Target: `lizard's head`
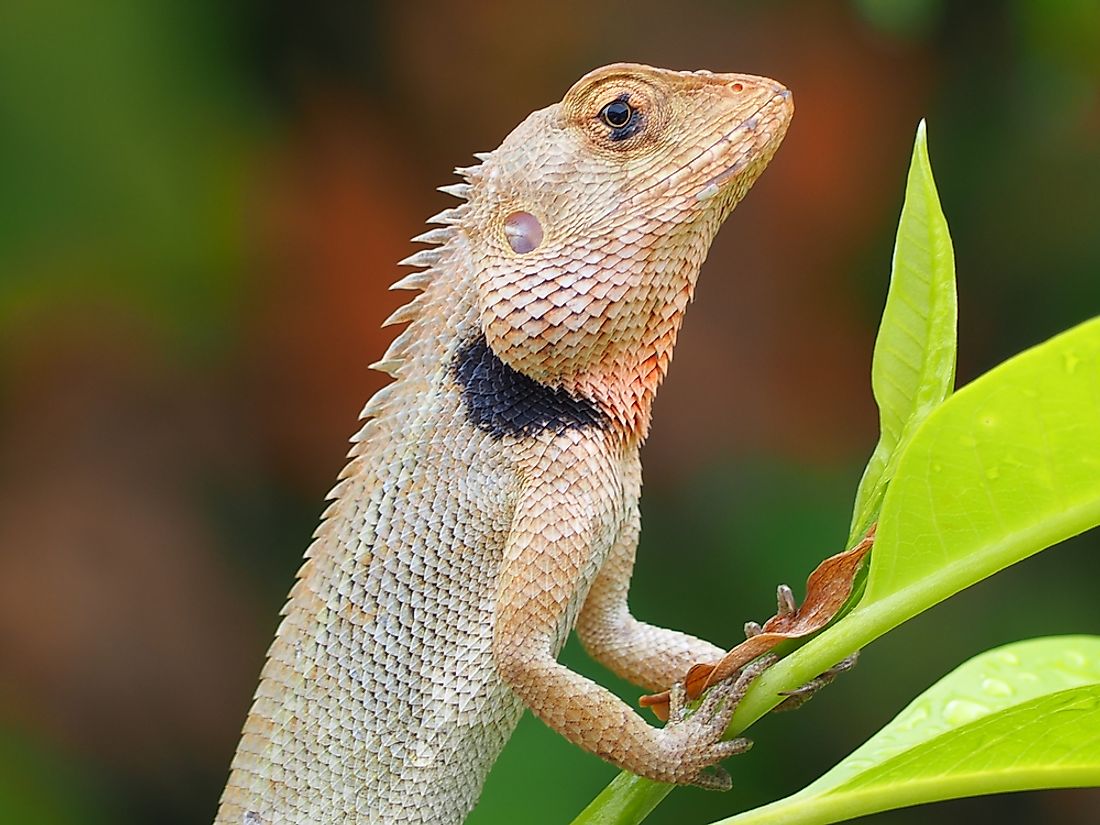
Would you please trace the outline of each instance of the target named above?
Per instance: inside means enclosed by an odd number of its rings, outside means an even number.
[[[489,346],[504,363],[542,383],[594,401],[627,431],[645,434],[650,403],[666,369],[684,309],[691,298],[698,271],[717,228],[767,165],[786,132],[794,108],[788,91],[773,80],[748,75],[676,72],[631,64],[617,64],[592,71],[571,88],[561,102],[529,115],[471,176],[470,202],[462,223],[477,281],[481,323]]]

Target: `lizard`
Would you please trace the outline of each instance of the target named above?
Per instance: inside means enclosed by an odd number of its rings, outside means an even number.
[[[349,455],[281,615],[216,815],[216,825],[283,825],[287,823],[460,823],[474,806],[488,772],[526,708],[568,740],[623,769],[662,782],[728,788],[730,778],[715,762],[746,749],[748,740],[721,738],[745,679],[718,685],[695,714],[686,715],[677,689],[670,724],[655,728],[612,692],[561,665],[556,658],[573,627],[588,654],[631,682],[653,691],[677,682],[693,663],[719,660],[724,651],[711,643],[634,619],[626,602],[639,532],[640,448],[650,429],[651,409],[711,240],[777,151],[793,114],[792,94],[776,81],[754,75],[670,70],[620,62],[587,73],[557,103],[533,112],[476,165],[454,170],[464,181],[440,188],[462,202],[427,221],[437,227],[412,239],[427,246],[401,262],[415,269],[390,288],[420,292],[385,322],[406,325],[374,367],[394,378],[366,403]]]

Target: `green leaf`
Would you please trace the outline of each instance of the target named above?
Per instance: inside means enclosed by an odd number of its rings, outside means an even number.
[[[896,475],[884,498],[865,596],[849,614],[763,674],[735,712],[731,732],[740,732],[781,701],[778,693],[798,687],[856,650],[951,595],[1032,554],[1100,524],[1100,321],[1097,317],[1007,361],[951,396],[927,417],[899,458]],[[640,781],[607,789],[575,822],[636,823],[640,796],[651,809],[668,787]]]
[[[1008,360],[957,392],[931,413],[901,455],[895,477],[884,498],[865,596],[849,614],[762,675],[733,717],[735,730],[741,730],[777,703],[777,692],[794,688],[891,629],[963,589],[1028,556],[1100,524],[1100,321],[1098,317]]]
[[[910,603],[904,611],[908,616],[1031,554],[1097,524],[1100,519],[1100,319],[1095,319],[1020,355],[973,383],[931,417],[905,452],[884,504],[863,608],[886,601]]]
[[[803,791],[769,805],[721,821],[720,825],[823,825],[889,809],[965,796],[1042,788],[1100,785],[1100,637],[1079,636],[1029,640],[987,652],[964,664],[921,695],[869,741]]]
[[[880,437],[865,470],[857,492],[849,540],[851,546],[874,521],[886,487],[894,474],[898,456],[923,419],[950,394],[954,385],[957,311],[953,249],[948,229],[940,204],[928,156],[925,121],[918,126],[895,244],[889,289],[875,346],[872,367],[872,390],[880,411]]]

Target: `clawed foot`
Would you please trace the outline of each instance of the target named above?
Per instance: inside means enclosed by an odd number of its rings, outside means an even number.
[[[773,709],[776,712],[795,710],[807,702],[822,688],[829,684],[840,674],[855,667],[860,652],[856,651],[806,684],[793,690],[781,693],[787,698]],[[777,589],[777,617],[789,616],[797,611],[797,605],[791,587],[781,583]],[[764,631],[759,623],[750,621],[744,625],[745,638],[752,638]]]
[[[777,609],[776,618],[784,618],[794,614],[797,610],[797,604],[792,590],[788,585],[780,584],[777,588]],[[759,622],[749,621],[744,624],[744,632],[746,639],[750,639],[763,632],[763,627]]]
[[[743,753],[751,747],[751,741],[745,737],[723,741],[722,737],[736,708],[757,676],[777,661],[777,657],[770,654],[748,664],[737,676],[712,686],[705,694],[699,707],[692,713],[687,706],[686,692],[683,682],[676,683],[670,690],[669,720],[662,732],[667,737],[674,761],[679,761],[681,770],[672,780],[712,790],[729,790],[733,784],[728,772],[715,763],[728,757]]]
[[[819,690],[832,682],[838,675],[853,668],[858,661],[859,651],[853,653],[809,682],[796,689],[781,693],[787,698],[773,709],[774,712],[783,712],[797,709],[811,699]]]

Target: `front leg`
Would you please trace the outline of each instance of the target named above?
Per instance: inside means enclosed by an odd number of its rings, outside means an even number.
[[[720,661],[726,652],[708,642],[685,633],[648,624],[633,617],[628,609],[628,594],[640,528],[640,517],[637,505],[640,488],[640,470],[635,460],[628,468],[626,483],[629,509],[621,531],[607,559],[603,565],[583,605],[577,624],[578,637],[590,656],[621,677],[650,691],[662,691],[682,678],[694,664]]]
[[[728,787],[728,775],[703,770],[725,757],[746,750],[746,740],[722,741],[721,737],[746,682],[719,685],[698,712],[660,729],[649,726],[633,709],[609,691],[558,663],[555,656],[570,626],[575,607],[599,565],[598,547],[608,542],[616,521],[616,509],[625,518],[621,482],[611,462],[599,460],[585,443],[577,441],[560,460],[551,460],[554,449],[548,450],[518,500],[499,575],[493,633],[493,655],[500,676],[536,716],[573,743],[630,772],[663,782],[690,783],[719,788]]]

